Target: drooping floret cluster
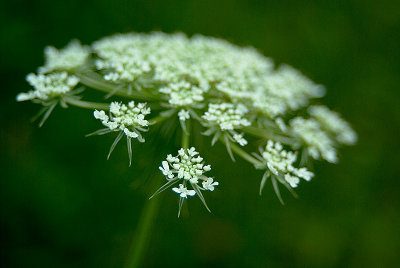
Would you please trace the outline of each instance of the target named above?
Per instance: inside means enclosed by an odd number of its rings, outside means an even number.
[[[150,108],[146,107],[146,103],[138,103],[136,106],[133,100],[126,105],[118,102],[110,102],[109,114],[108,116],[104,110],[99,111],[95,110],[93,114],[96,119],[101,120],[102,124],[107,127],[105,129],[101,129],[89,135],[101,135],[116,131],[120,132],[110,150],[109,157],[115,146],[119,141],[122,137],[123,134],[125,134],[127,138],[128,146],[128,151],[130,160],[131,162],[131,138],[137,138],[141,142],[145,141],[140,132],[147,131],[147,127],[149,126],[149,122],[145,118],[146,115],[150,114]]]
[[[314,176],[310,169],[312,159],[321,159],[333,163],[338,161],[337,153],[341,145],[350,145],[356,142],[357,136],[348,123],[336,113],[314,102],[325,94],[325,88],[309,79],[297,70],[287,65],[275,67],[272,60],[250,47],[240,47],[219,39],[197,35],[189,37],[183,34],[167,34],[155,32],[148,34],[131,33],[115,35],[98,40],[90,46],[83,46],[77,41],[72,41],[66,48],[59,50],[51,46],[45,49],[46,63],[38,69],[39,75],[31,74],[26,77],[35,90],[17,95],[17,100],[32,100],[45,106],[43,122],[59,102],[64,109],[70,105],[94,110],[94,116],[106,127],[93,133],[99,135],[114,132],[118,135],[110,149],[109,156],[121,138],[126,135],[130,161],[132,156],[131,139],[145,140],[141,134],[154,124],[164,124],[160,131],[177,128],[178,132],[170,131],[183,139],[177,156],[169,155],[160,168],[168,181],[156,194],[175,184],[172,191],[180,195],[180,211],[184,199],[196,195],[206,204],[201,192],[205,190],[213,191],[218,183],[203,174],[209,170],[193,147],[188,149],[198,135],[211,136],[211,145],[220,142],[225,145],[231,158],[239,157],[252,164],[255,168],[265,170],[261,181],[260,192],[269,177],[280,200],[279,183],[292,191],[298,186],[300,179],[309,180]],[[107,98],[118,98],[108,103],[91,102],[82,99],[81,90],[72,90],[79,85],[81,89],[88,88],[105,93]],[[253,153],[261,145],[260,154]],[[127,104],[121,104],[121,98],[125,100]]]
[[[277,180],[283,184],[287,186],[288,185],[292,188],[296,188],[299,183],[301,178],[308,181],[315,175],[309,171],[305,167],[299,168],[294,167],[297,157],[297,152],[294,153],[289,151],[284,150],[282,145],[278,142],[274,143],[273,141],[269,140],[266,147],[264,151],[261,152],[261,156],[256,155],[259,160],[265,165],[268,170],[265,174],[263,180],[265,181],[261,183],[260,193],[261,192],[266,180],[269,176],[272,176],[272,180]],[[281,195],[277,192],[278,196]]]
[[[54,71],[71,71],[80,67],[84,64],[90,53],[90,48],[87,46],[82,46],[78,40],[72,40],[63,50],[59,50],[52,46],[45,47],[45,56],[46,60],[45,65],[39,68],[39,73],[46,73]]]
[[[203,174],[211,170],[211,165],[204,165],[203,159],[195,149],[193,146],[189,149],[182,148],[178,151],[178,155],[175,157],[169,154],[165,162],[164,160],[159,168],[163,175],[167,178],[168,182],[157,191],[153,196],[179,182],[180,182],[179,187],[171,189],[180,196],[179,214],[184,199],[189,196],[193,196],[197,194],[207,209],[208,209],[207,205],[201,191],[207,190],[210,191],[214,191],[215,186],[220,184],[211,178]],[[191,186],[193,190],[188,190],[187,186]]]
[[[310,106],[309,111],[310,115],[316,119],[324,130],[334,135],[338,142],[346,145],[350,145],[355,144],[357,140],[357,136],[348,123],[341,118],[339,114],[330,110],[324,106]]]
[[[35,90],[25,93],[21,93],[17,95],[17,101],[36,100],[43,101],[47,101],[54,98],[57,98],[64,95],[69,92],[78,84],[79,80],[76,76],[70,76],[65,72],[57,72],[46,75],[42,74],[36,75],[32,73],[28,75],[26,79],[29,83]]]

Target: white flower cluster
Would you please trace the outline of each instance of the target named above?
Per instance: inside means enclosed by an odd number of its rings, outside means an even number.
[[[293,188],[297,187],[297,186],[300,181],[300,177],[307,181],[311,180],[314,174],[305,168],[295,168],[293,165],[297,158],[297,154],[292,152],[288,152],[283,149],[282,145],[278,142],[274,143],[273,141],[269,140],[265,150],[262,154],[262,159],[265,163],[268,169],[276,176],[283,176],[284,180]]]
[[[70,76],[65,72],[56,72],[49,74],[39,74],[37,75],[32,73],[27,75],[26,79],[29,83],[35,90],[25,93],[21,93],[17,95],[17,101],[35,100],[45,101],[62,96],[69,92],[79,83],[79,79],[74,76]]]
[[[168,84],[168,86],[160,88],[159,91],[160,92],[168,95],[168,100],[169,104],[174,107],[184,107],[191,106],[204,100],[203,94],[203,90],[185,81],[181,81],[177,83],[172,83]]]
[[[322,130],[319,123],[313,119],[305,119],[301,117],[296,117],[290,121],[290,125],[294,134],[302,139],[306,146],[308,152],[314,159],[318,159],[322,158],[329,162],[334,163],[338,161],[336,149],[334,147],[334,142],[325,131]]]
[[[222,130],[232,130],[248,126],[251,124],[249,120],[245,118],[245,116],[248,110],[245,106],[241,104],[236,105],[229,103],[225,103],[217,104],[209,103],[208,110],[202,117],[208,125],[212,126],[217,125]]]
[[[152,197],[156,195],[180,181],[179,187],[172,188],[172,191],[176,193],[180,196],[179,212],[178,216],[179,216],[183,201],[185,199],[190,196],[198,195],[205,207],[209,210],[201,191],[207,190],[210,191],[214,191],[215,187],[220,184],[212,178],[204,175],[207,172],[211,170],[211,165],[204,165],[203,159],[195,149],[193,146],[189,149],[182,148],[178,151],[178,155],[175,157],[169,154],[165,162],[164,160],[159,168],[163,175],[167,178],[168,182],[155,192]],[[193,188],[191,189],[186,188],[189,184]],[[201,181],[201,187],[199,184]]]
[[[216,127],[223,131],[228,131],[232,135],[231,139],[236,142],[243,146],[247,144],[247,140],[243,138],[243,133],[239,134],[233,130],[238,129],[251,125],[250,121],[244,117],[248,111],[247,108],[243,104],[239,104],[235,105],[231,103],[225,103],[217,104],[209,103],[208,109],[202,117],[205,121],[205,125],[211,128],[212,131]]]
[[[145,118],[146,115],[150,114],[150,108],[146,107],[146,103],[138,103],[136,106],[133,100],[126,105],[121,103],[115,102],[110,103],[110,117],[102,109],[101,111],[95,110],[94,113],[94,117],[102,121],[102,124],[108,128],[112,131],[123,131],[127,137],[132,138],[138,138],[139,141],[144,141],[139,131],[146,131],[146,127],[150,124]]]
[[[281,201],[277,182],[284,184],[290,191],[298,185],[300,179],[310,180],[314,174],[305,168],[294,168],[297,154],[283,149],[279,141],[295,150],[302,150],[301,166],[309,154],[313,159],[323,159],[333,163],[338,162],[336,148],[339,144],[351,145],[356,142],[357,136],[348,123],[336,113],[323,106],[312,106],[308,109],[309,118],[300,117],[312,99],[323,97],[325,91],[324,87],[315,83],[287,64],[275,69],[273,62],[251,47],[239,47],[223,40],[197,35],[189,37],[183,34],[167,34],[156,32],[147,34],[129,33],[104,38],[94,43],[91,47],[83,46],[77,41],[73,41],[60,51],[51,46],[45,49],[46,61],[44,66],[39,68],[40,75],[29,74],[26,79],[36,89],[16,96],[18,101],[33,100],[45,106],[43,123],[58,103],[65,107],[69,105],[93,109],[106,109],[108,104],[88,102],[75,95],[79,90],[71,91],[79,82],[85,86],[107,93],[107,97],[115,96],[148,101],[153,110],[160,110],[151,120],[151,124],[166,122],[172,127],[176,126],[174,121],[167,121],[172,114],[179,119],[182,130],[182,147],[187,147],[194,131],[206,135],[214,135],[210,144],[220,141],[224,143],[231,158],[235,160],[234,153],[257,167],[266,168],[261,184],[261,190],[269,175],[276,193]],[[210,169],[193,147],[189,149],[180,149],[177,156],[168,155],[167,160],[162,162],[161,171],[167,178],[167,182],[153,196],[176,184],[171,190],[180,195],[179,212],[186,198],[197,195],[207,208],[202,192],[206,190],[213,191],[218,182],[204,175]],[[146,103],[127,103],[111,102],[107,113],[103,110],[94,110],[94,116],[106,127],[93,133],[101,135],[113,132],[119,132],[110,149],[109,156],[122,137],[126,136],[130,163],[132,159],[131,138],[144,142],[141,132],[146,131],[150,123],[144,117],[151,113]],[[242,147],[248,144],[248,135],[268,142],[264,151],[253,156]]]
[[[330,110],[324,106],[313,106],[308,109],[311,116],[315,118],[320,124],[322,128],[328,132],[332,133],[338,141],[343,144],[350,145],[355,144],[357,140],[357,135],[352,129],[349,124],[341,118],[339,114]]]
[[[63,49],[59,50],[54,47],[50,46],[45,48],[45,56],[46,60],[45,65],[39,68],[39,72],[45,73],[57,70],[60,71],[69,71],[74,70],[83,65],[88,57],[90,53],[90,48],[86,46],[82,46],[78,40],[73,40]]]

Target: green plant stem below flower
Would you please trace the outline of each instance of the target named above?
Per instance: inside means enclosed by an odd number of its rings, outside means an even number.
[[[67,97],[63,99],[66,103],[77,107],[88,109],[95,109],[108,110],[109,108],[109,104],[107,103],[98,103],[80,100],[80,99],[70,97],[70,98]]]
[[[116,89],[119,85],[105,81],[101,76],[93,72],[87,72],[83,73],[76,73],[75,75],[79,78],[81,83],[88,87],[107,93],[109,93],[113,92],[113,95],[124,97],[137,100],[145,100],[149,101],[155,98],[152,97],[147,95],[144,95],[138,92],[133,91],[131,92],[127,92],[121,89],[116,90]]]
[[[189,137],[190,129],[190,122],[191,121],[187,120],[187,132],[182,130],[182,148],[187,149],[189,148],[189,143],[190,135]]]
[[[240,147],[233,143],[230,143],[230,147],[234,153],[235,153],[243,159],[254,165],[256,168],[262,165],[262,163],[252,156],[240,148]],[[222,143],[226,145],[226,141],[225,140],[222,136],[218,138]]]
[[[159,115],[153,118],[149,119],[149,125],[152,125],[157,124],[164,121],[168,119],[169,117],[161,115]]]
[[[255,127],[251,126],[241,129],[246,133],[260,138],[267,139],[271,139],[287,145],[292,145],[297,142],[294,138],[286,137],[273,132],[273,131],[268,130]]]
[[[132,268],[141,267],[141,262],[146,251],[147,250],[150,238],[152,226],[154,225],[155,218],[158,210],[161,198],[159,197],[147,201],[140,218],[131,246],[129,250],[124,268]]]

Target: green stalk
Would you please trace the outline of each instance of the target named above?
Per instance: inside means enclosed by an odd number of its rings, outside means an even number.
[[[234,143],[230,143],[230,147],[232,150],[234,152],[243,159],[247,161],[257,167],[262,165],[262,163],[235,144]],[[220,135],[219,139],[222,143],[226,145],[226,143],[225,139],[221,136]]]
[[[164,121],[170,117],[162,116],[163,115],[159,115],[153,118],[149,119],[149,125],[152,125],[157,124],[163,121]]]
[[[105,103],[100,103],[85,101],[79,99],[73,98],[64,98],[64,101],[68,104],[78,107],[88,109],[95,109],[108,110],[109,108],[109,104]]]
[[[290,137],[281,136],[274,133],[274,132],[259,128],[251,126],[241,129],[246,133],[252,135],[256,137],[267,139],[269,139],[283,143],[283,144],[292,145],[296,142],[296,140]]]
[[[113,92],[118,86],[117,84],[112,83],[105,81],[104,80],[101,76],[95,73],[91,72],[88,72],[84,73],[78,73],[75,75],[79,77],[81,83],[88,87],[107,93]],[[148,100],[155,99],[149,96],[146,96],[137,92],[131,92],[129,93],[119,89],[115,92],[112,94],[117,96],[124,97],[132,99],[144,100]]]
[[[145,206],[140,217],[140,220],[137,228],[130,248],[128,254],[126,262],[124,268],[132,268],[141,267],[141,263],[145,253],[148,247],[150,239],[152,226],[154,225],[155,220],[158,210],[160,202],[160,197],[145,201],[147,202]]]
[[[187,149],[189,148],[189,144],[190,136],[189,137],[190,129],[190,122],[191,121],[187,120],[188,124],[187,122],[187,132],[182,130],[182,148]]]

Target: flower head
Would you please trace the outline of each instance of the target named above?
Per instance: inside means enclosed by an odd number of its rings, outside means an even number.
[[[189,196],[193,196],[197,194],[207,209],[208,209],[204,198],[201,191],[205,190],[214,191],[215,186],[219,184],[218,182],[214,182],[212,178],[207,177],[205,173],[211,170],[211,165],[204,165],[203,159],[195,149],[193,146],[189,149],[180,148],[177,156],[168,155],[166,161],[163,161],[161,166],[159,168],[163,175],[167,178],[168,182],[155,192],[152,197],[170,187],[180,181],[181,183],[178,188],[173,188],[172,190],[180,195],[181,198],[186,198]],[[194,190],[188,190],[187,185],[190,185]],[[198,184],[202,181],[202,187]]]
[[[274,143],[273,141],[269,140],[264,152],[262,152],[262,159],[266,166],[271,172],[274,176],[284,176],[285,181],[293,188],[295,188],[299,182],[299,178],[302,178],[308,181],[313,177],[313,173],[304,168],[299,169],[293,166],[297,158],[297,154],[289,151],[284,150],[282,146],[279,142]]]
[[[136,137],[140,143],[145,141],[140,132],[141,131],[147,131],[149,123],[145,118],[146,115],[150,114],[150,108],[146,107],[146,103],[138,103],[136,106],[133,100],[126,105],[118,102],[112,102],[110,105],[110,112],[108,116],[102,109],[101,111],[95,110],[93,114],[95,118],[101,121],[106,128],[94,132],[88,135],[101,135],[113,132],[119,131],[119,133],[111,147],[107,158],[109,158],[116,145],[120,140],[124,134],[127,138],[127,143],[129,159],[131,165],[132,158],[131,139]]]
[[[347,122],[341,118],[339,114],[330,110],[324,106],[311,106],[308,110],[312,117],[316,119],[325,130],[335,135],[337,140],[341,143],[349,145],[354,144],[357,140],[357,135]]]
[[[245,114],[246,114],[248,110],[244,105],[240,104],[236,105],[229,103],[214,104],[210,103],[208,109],[202,117],[206,122],[206,124],[211,126],[214,125],[218,126],[222,130],[232,130],[244,127],[250,125],[250,121],[245,118]]]
[[[82,46],[78,40],[73,40],[63,49],[59,50],[54,47],[50,46],[45,48],[45,54],[46,60],[45,65],[39,68],[39,72],[45,73],[57,70],[58,71],[69,71],[74,70],[83,65],[88,57],[90,52],[90,48],[86,46]]]
[[[321,129],[320,124],[316,120],[312,119],[305,119],[301,117],[296,117],[290,121],[290,125],[294,134],[302,139],[306,146],[308,153],[315,159],[322,158],[329,162],[334,163],[338,162],[336,150],[334,147],[334,141],[329,137],[327,133]]]
[[[17,95],[17,101],[36,100],[43,101],[47,101],[54,98],[60,97],[71,91],[79,82],[78,78],[74,76],[70,76],[65,72],[55,72],[57,73],[45,74],[38,74],[38,75],[31,73],[26,78],[30,85],[34,87],[35,90],[25,93],[21,93]]]
[[[94,117],[103,122],[101,123],[112,131],[123,131],[127,137],[132,138],[137,138],[140,140],[142,140],[139,130],[143,131],[147,126],[148,128],[149,122],[145,118],[146,115],[150,114],[150,108],[146,107],[146,103],[138,103],[136,106],[133,100],[126,105],[118,102],[112,102],[110,105],[110,117],[103,111],[94,110]]]

